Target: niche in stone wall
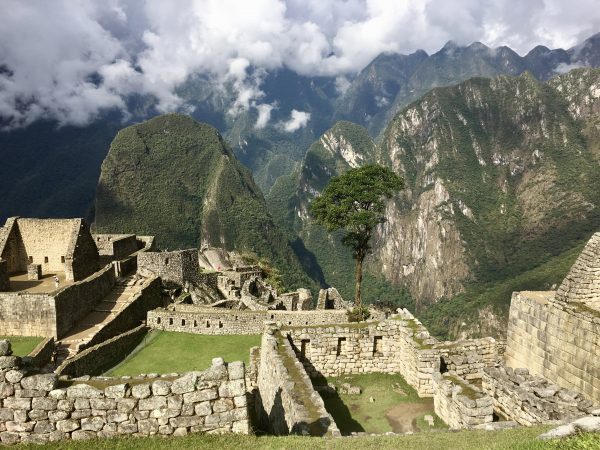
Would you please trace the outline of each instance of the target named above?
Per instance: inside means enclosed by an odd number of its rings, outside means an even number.
[[[440,373],[443,373],[441,374],[448,372],[448,367],[446,362],[443,356],[441,356],[440,359]]]
[[[373,346],[373,355],[379,355],[381,354],[382,340],[382,336],[376,336],[374,337]]]
[[[159,317],[157,317],[156,322],[158,324],[162,323],[161,322],[161,318]]]
[[[33,262],[33,257],[31,256],[28,257],[29,264],[32,264]]]
[[[181,319],[181,326],[185,326],[186,322],[185,319]]]
[[[344,345],[346,341],[346,337],[342,337],[338,338],[336,354],[336,356],[340,356],[342,351],[343,345]]]
[[[173,325],[173,318],[169,318],[169,325]]]
[[[310,343],[310,340],[308,339],[302,339],[301,342],[301,353],[300,351],[301,357],[305,357],[306,355],[307,349]]]

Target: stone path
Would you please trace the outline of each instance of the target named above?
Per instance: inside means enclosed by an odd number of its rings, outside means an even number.
[[[59,364],[65,359],[78,353],[79,346],[90,341],[94,336],[105,324],[109,322],[123,309],[131,302],[135,294],[140,293],[142,283],[146,280],[138,275],[133,275],[118,280],[112,291],[101,301],[97,304],[93,311],[78,322],[66,335],[61,338],[57,344],[57,351],[58,355],[57,364]]]

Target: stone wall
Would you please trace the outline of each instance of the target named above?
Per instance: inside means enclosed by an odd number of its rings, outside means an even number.
[[[74,377],[79,377],[85,375],[97,375],[114,366],[123,359],[142,341],[148,330],[145,325],[139,325],[138,327],[108,339],[96,345],[91,346],[71,358],[66,359],[55,371],[58,375],[68,375]]]
[[[68,439],[89,439],[119,436],[182,435],[192,432],[249,433],[248,410],[246,404],[245,372],[243,363],[237,362],[225,365],[220,357],[213,360],[213,366],[203,372],[192,372],[176,377],[138,378],[130,380],[111,378],[91,379],[88,385],[84,382],[74,383],[66,388],[57,388],[57,378],[56,374],[34,375],[28,376],[20,366],[18,357],[0,356],[0,381],[2,396],[0,412],[0,441],[4,444],[23,442],[43,443]],[[106,386],[98,389],[92,384]]]
[[[82,280],[94,274],[100,268],[98,251],[94,242],[89,229],[83,219],[77,219],[77,230],[73,232],[69,243],[68,254],[72,256],[66,258],[65,271],[66,277],[75,281]]]
[[[474,389],[475,387],[471,385],[464,380],[446,374],[434,373],[432,377],[432,383],[434,395],[434,409],[436,414],[452,429],[456,429],[473,428],[493,421],[493,402],[492,398]]]
[[[147,312],[162,305],[161,287],[160,280],[156,277],[144,280],[139,292],[134,295],[129,304],[118,312],[113,319],[106,323],[102,328],[98,329],[94,335],[84,346],[80,347],[81,349],[91,347],[124,332],[140,325],[146,318]]]
[[[55,341],[53,337],[48,337],[38,344],[27,356],[23,358],[23,361],[30,365],[34,367],[42,367],[50,362],[53,353],[56,347]]]
[[[287,339],[274,327],[269,327],[263,335],[258,376],[257,380],[258,388],[261,423],[269,432],[278,435],[294,434],[320,436],[339,436],[340,432],[330,414],[326,411],[322,398],[314,389],[311,382],[302,365],[297,359]]]
[[[514,369],[502,367],[485,369],[482,384],[483,391],[493,399],[495,410],[501,415],[522,425],[529,426],[542,423],[552,423],[556,421],[568,421],[588,414],[597,408],[591,401],[586,399],[580,393],[563,388],[541,377],[531,375],[527,369],[520,368]]]
[[[99,301],[107,295],[112,289],[116,282],[115,272],[113,266],[109,265],[86,279],[65,287],[54,296],[56,329],[52,335],[56,337],[60,337],[70,330],[74,324],[89,313]]]
[[[198,260],[198,253],[197,249],[182,250],[169,252],[141,252],[138,256],[138,272],[145,276],[157,276],[161,278],[163,284],[168,285],[184,286],[186,282],[197,282],[200,271]]]
[[[93,234],[93,238],[96,246],[101,257],[104,256],[110,257],[110,260],[120,260],[138,251],[138,242],[136,236],[132,234]]]
[[[600,313],[574,302],[567,303],[556,300],[553,292],[519,292],[513,294],[510,310],[507,334],[507,346],[505,356],[506,365],[513,368],[526,367],[533,373],[544,377],[562,387],[576,390],[584,394],[593,402],[600,402],[600,361],[599,357],[600,339]]]
[[[6,260],[0,259],[0,292],[10,290],[10,285],[8,269],[8,263]]]
[[[342,322],[347,319],[345,311],[284,311],[272,310],[264,311],[234,310],[215,308],[206,308],[188,305],[177,305],[172,309],[159,308],[148,312],[147,323],[149,327],[162,330],[202,334],[216,334],[220,335],[235,334],[262,334],[265,321],[276,321],[286,325],[312,325]]]
[[[420,396],[433,396],[432,374],[440,370],[469,379],[477,379],[482,377],[483,368],[493,366],[498,363],[495,340],[490,338],[452,342],[437,342],[414,316],[405,310],[388,320],[323,326],[282,327],[282,332],[289,336],[300,359],[311,377],[375,372],[400,373]]]
[[[56,310],[54,298],[45,294],[29,294],[18,292],[0,293],[0,335],[17,336],[56,336]]]
[[[218,279],[219,273],[217,272],[202,272],[198,274],[198,281],[208,286],[212,289],[216,291],[218,291]]]
[[[116,281],[113,266],[108,266],[84,280],[76,282],[63,288],[53,296],[46,294],[31,294],[23,292],[8,292],[0,293],[0,333],[6,335],[43,336],[47,337],[51,336],[58,337],[65,333],[80,319],[90,312],[97,303],[110,292]]]

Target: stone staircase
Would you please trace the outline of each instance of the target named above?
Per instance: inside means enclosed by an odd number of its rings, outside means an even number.
[[[89,342],[96,334],[99,330],[109,322],[123,309],[130,304],[134,296],[140,292],[142,286],[146,279],[136,274],[119,279],[109,294],[97,304],[95,308],[86,316],[79,321],[71,330],[56,343],[56,366],[60,365],[64,360],[77,354],[81,346]]]

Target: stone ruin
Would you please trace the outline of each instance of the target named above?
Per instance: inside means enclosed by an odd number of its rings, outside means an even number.
[[[122,435],[181,435],[196,431],[248,433],[257,428],[272,434],[339,436],[340,431],[312,382],[323,377],[374,372],[399,374],[423,397],[433,398],[435,413],[452,428],[494,429],[543,423],[586,422],[586,416],[599,413],[600,389],[598,354],[600,334],[600,233],[594,235],[557,291],[513,293],[506,342],[488,338],[440,342],[406,309],[390,314],[376,311],[367,322],[347,323],[347,309],[352,307],[332,288],[321,291],[314,306],[308,289],[280,295],[263,281],[260,267],[246,265],[237,254],[209,248],[162,252],[153,251],[152,238],[129,235],[91,235],[82,221],[61,223],[71,242],[82,242],[87,258],[53,236],[50,225],[14,219],[0,230],[0,292],[0,304],[1,334],[19,334],[14,323],[21,321],[21,333],[48,336],[27,358],[12,357],[9,344],[0,341],[0,442],[37,442]],[[251,350],[249,365],[216,359],[207,371],[184,374],[145,375],[116,379],[94,376],[134,349],[149,328],[201,334],[262,334],[261,346]],[[24,278],[39,276],[38,268],[28,269],[29,256],[36,262],[48,255],[48,263],[41,262],[42,278],[63,254],[73,276],[72,285],[43,293],[13,292],[16,270]],[[76,324],[110,293],[129,299],[90,335],[83,340]],[[76,337],[74,351],[59,366],[46,364],[69,332]],[[27,230],[33,224],[42,231],[35,240]],[[39,313],[44,302],[55,310]],[[66,387],[56,387],[59,377]]]

